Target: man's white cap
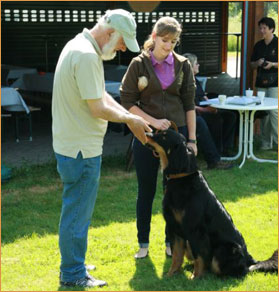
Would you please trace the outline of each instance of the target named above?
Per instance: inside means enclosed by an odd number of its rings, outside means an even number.
[[[136,39],[136,23],[131,13],[125,10],[121,9],[117,9],[113,10],[108,10],[104,16],[105,21],[113,28],[121,34],[128,49],[133,52],[139,52],[140,50],[139,46]]]

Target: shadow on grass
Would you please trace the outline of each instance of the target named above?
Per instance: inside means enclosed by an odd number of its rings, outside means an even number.
[[[163,268],[163,274],[159,276],[156,271],[155,267],[149,256],[147,258],[135,261],[136,269],[135,273],[129,283],[131,290],[136,291],[226,291],[226,288],[234,286],[240,281],[240,279],[226,278],[219,278],[214,275],[210,273],[205,274],[202,278],[193,280],[189,279],[193,269],[193,265],[187,262],[183,268],[183,271],[171,277],[167,277],[167,273],[171,265],[171,259],[166,257]]]
[[[55,162],[38,166],[27,167],[13,170],[13,176],[11,180],[2,185],[2,244],[13,242],[22,237],[28,237],[35,233],[39,235],[52,234],[57,234],[61,207],[61,202],[62,184],[56,170],[56,165]],[[124,171],[125,164],[123,157],[112,157],[104,159],[101,182],[92,222],[92,227],[98,227],[107,225],[113,222],[128,222],[136,220],[136,199],[137,185],[135,171],[128,173]],[[263,164],[248,161],[242,169],[235,168],[225,171],[204,171],[204,174],[214,192],[222,202],[235,202],[242,198],[266,193],[267,191],[277,191],[277,165],[267,164]],[[153,214],[161,213],[161,204],[163,195],[161,184],[162,178],[160,174],[158,181],[157,193],[153,205]]]

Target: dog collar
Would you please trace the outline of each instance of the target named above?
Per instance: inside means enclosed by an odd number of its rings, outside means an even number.
[[[194,175],[198,175],[199,173],[198,169],[197,171],[196,171],[189,173],[183,173],[173,174],[169,174],[165,175],[166,179],[169,180],[174,179],[178,179],[180,178],[189,176]]]
[[[172,174],[166,175],[167,180],[174,179],[182,178],[183,177],[188,176],[193,173],[180,173],[178,174]]]

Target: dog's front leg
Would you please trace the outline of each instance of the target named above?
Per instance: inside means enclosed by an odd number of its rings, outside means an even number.
[[[170,276],[171,276],[179,271],[182,265],[185,252],[185,246],[184,241],[182,238],[175,236],[174,244],[172,246],[172,264],[169,271],[167,275]]]
[[[201,277],[204,273],[206,269],[206,258],[207,258],[210,247],[206,239],[206,236],[200,236],[200,234],[196,232],[196,234],[193,230],[189,237],[189,241],[187,241],[187,250],[190,254],[194,261],[194,268],[193,273],[190,278],[193,279]]]

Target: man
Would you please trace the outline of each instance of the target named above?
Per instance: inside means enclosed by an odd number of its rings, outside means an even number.
[[[64,286],[81,287],[88,287],[103,286],[108,284],[104,281],[95,279],[87,272],[85,264],[85,257],[87,246],[87,236],[96,198],[100,175],[101,156],[104,136],[107,128],[107,121],[126,123],[133,133],[142,143],[146,142],[145,131],[151,131],[146,121],[138,116],[131,114],[117,103],[105,90],[103,60],[109,60],[114,58],[117,50],[126,51],[126,47],[133,52],[140,51],[136,38],[136,24],[131,14],[123,9],[108,10],[91,30],[85,29],[73,39],[66,44],[59,58],[55,72],[53,93],[52,110],[53,122],[52,126],[53,136],[53,146],[57,162],[57,168],[64,185],[62,200],[62,208],[59,229],[59,244],[61,256],[60,277],[60,284]]]
[[[258,91],[264,91],[266,97],[278,98],[278,39],[274,33],[275,29],[275,23],[273,19],[268,17],[263,17],[258,23],[260,31],[263,37],[264,38],[255,44],[251,58],[251,66],[253,69],[257,69],[257,76],[255,85]],[[271,138],[278,145],[278,110],[272,110],[268,111],[268,115],[262,120],[261,125],[262,144],[261,149],[266,150],[271,149]]]

